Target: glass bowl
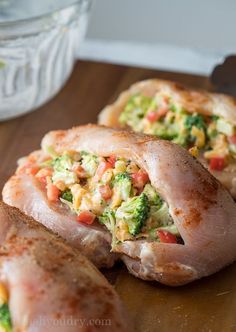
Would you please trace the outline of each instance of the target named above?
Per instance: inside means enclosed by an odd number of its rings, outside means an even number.
[[[47,101],[59,91],[69,76],[72,71],[79,45],[85,33],[92,0],[56,0],[52,1],[44,0],[37,1],[27,0],[0,0],[0,120],[5,120],[26,113],[35,109]]]

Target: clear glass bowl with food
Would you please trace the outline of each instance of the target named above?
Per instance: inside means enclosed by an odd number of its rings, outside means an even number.
[[[38,1],[26,0],[0,0],[0,121],[21,115],[35,109],[47,101],[59,91],[69,76],[72,71],[79,45],[85,33],[92,0],[42,0]]]

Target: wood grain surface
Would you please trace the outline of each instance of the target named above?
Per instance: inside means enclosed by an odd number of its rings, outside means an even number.
[[[51,129],[64,129],[80,124],[95,122],[99,111],[107,104],[115,100],[119,93],[133,83],[139,80],[156,77],[175,80],[195,87],[210,88],[207,78],[199,76],[177,73],[99,63],[78,61],[71,77],[60,93],[46,105],[35,111],[19,118],[4,122],[0,124],[0,189],[16,168],[16,162],[18,158],[34,150],[39,148],[42,136]],[[103,271],[108,278],[114,285],[134,319],[137,332],[190,332],[227,332],[236,331],[236,264],[235,264],[212,276],[186,286],[175,288],[165,287],[155,283],[142,281],[131,276],[120,263],[109,271]]]

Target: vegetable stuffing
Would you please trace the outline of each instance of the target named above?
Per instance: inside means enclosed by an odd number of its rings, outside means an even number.
[[[134,240],[144,238],[150,241],[155,241],[162,242],[163,236],[160,236],[159,229],[171,233],[174,238],[181,238],[169,212],[169,208],[167,204],[160,196],[150,182],[148,174],[136,164],[133,161],[111,155],[106,157],[95,155],[87,151],[66,151],[61,155],[56,155],[53,151],[47,161],[40,164],[35,163],[34,167],[35,171],[32,175],[38,180],[39,184],[46,194],[48,199],[52,204],[57,203],[68,209],[75,215],[77,222],[81,223],[87,226],[94,225],[99,223],[105,227],[112,235],[112,250],[119,243],[129,240]],[[24,172],[29,173],[26,162],[23,167],[19,167],[18,172]],[[140,107],[148,107],[148,101],[140,99]],[[30,166],[32,169],[32,162]]]

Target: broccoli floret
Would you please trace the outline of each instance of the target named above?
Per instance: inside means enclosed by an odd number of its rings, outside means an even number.
[[[124,172],[122,173],[118,173],[115,177],[115,181],[113,182],[118,182],[124,180],[130,180],[130,175],[128,173]]]
[[[98,217],[99,222],[104,225],[105,225],[107,229],[111,232],[112,236],[112,245],[111,243],[112,249],[114,248],[116,243],[115,228],[116,222],[115,215],[114,211],[107,208],[103,213],[102,215]]]
[[[155,108],[156,106],[155,100],[147,96],[142,95],[140,94],[136,94],[130,98],[124,110],[121,114],[119,118],[119,122],[124,125],[128,124],[128,125],[132,127],[133,129],[138,131],[139,128],[140,120],[144,118],[145,115],[150,108]]]
[[[155,240],[159,237],[157,232],[160,228],[160,230],[165,230],[179,237],[179,233],[177,228],[169,212],[169,210],[168,206],[166,202],[162,202],[162,203],[161,207],[156,205],[151,205],[150,209],[149,216],[146,226],[146,232],[148,232],[150,239]]]
[[[195,114],[193,115],[187,115],[184,123],[186,128],[190,131],[191,131],[192,127],[195,126],[200,129],[206,129],[206,125],[203,116],[199,114]]]
[[[0,327],[4,328],[4,331],[9,332],[13,331],[12,330],[12,325],[11,320],[10,313],[9,309],[8,304],[4,303],[4,304],[0,306]]]
[[[99,222],[107,227],[107,229],[111,232],[113,232],[115,224],[115,216],[114,211],[113,211],[109,209],[105,209],[102,215],[98,217]]]
[[[170,104],[169,108],[172,112],[176,113],[174,112],[178,112],[178,109],[176,105],[174,104]]]
[[[94,176],[95,173],[97,169],[98,165],[98,160],[97,156],[86,152],[81,152],[82,159],[82,163],[81,165],[85,171],[86,171],[89,176]]]
[[[179,145],[183,147],[187,147],[190,140],[191,141],[193,140],[191,139],[190,139],[189,135],[179,134],[177,137],[172,140],[173,143],[174,141],[174,143]]]
[[[177,126],[164,123],[157,122],[153,124],[152,125],[152,134],[157,136],[160,138],[167,140],[171,140],[177,136],[178,135],[178,131]]]
[[[173,224],[173,220],[169,213],[169,209],[167,203],[163,201],[156,191],[150,184],[146,184],[143,191],[147,196],[150,204],[149,218],[150,217],[152,221],[152,227],[157,227],[171,225]]]
[[[73,161],[70,156],[66,155],[64,155],[54,159],[53,162],[54,173],[52,177],[52,181],[54,182],[58,181],[62,181],[67,185],[69,185],[75,183],[77,179],[77,177],[75,173],[71,171],[72,165],[73,165]]]
[[[198,114],[194,114],[192,115],[188,115],[185,117],[184,124],[186,131],[185,135],[181,135],[180,137],[180,141],[179,142],[175,140],[173,141],[176,143],[183,146],[184,147],[188,146],[189,143],[195,142],[196,138],[196,137],[191,134],[192,128],[192,127],[196,127],[206,132],[206,124],[202,115]],[[183,141],[181,140],[184,136],[185,139]]]
[[[137,235],[141,230],[148,216],[150,208],[147,195],[143,192],[142,194],[136,197],[134,197],[127,201],[122,203],[120,207],[117,210],[115,216],[117,219],[121,219],[125,221],[127,224],[129,229],[129,233],[133,235]]]
[[[183,107],[182,107],[179,105],[171,103],[169,107],[170,111],[174,112],[172,113],[185,114],[186,112]]]
[[[132,183],[130,175],[128,173],[124,172],[125,173],[118,173],[115,177],[113,183],[113,190],[115,194],[120,196],[121,200],[125,201],[129,198],[132,186]]]
[[[217,121],[219,118],[220,117],[216,115],[212,115],[211,118],[213,121]]]
[[[173,224],[173,220],[169,213],[169,209],[167,203],[165,202],[163,203],[162,203],[161,207],[157,205],[153,205],[150,207],[150,211],[149,215],[156,227],[166,226],[171,225]]]
[[[155,205],[160,208],[163,203],[163,201],[156,191],[152,185],[148,183],[148,184],[145,185],[143,192],[144,193],[147,195],[149,202],[151,205]]]
[[[214,130],[210,130],[212,131],[208,130],[207,133],[210,138],[215,138],[218,134],[218,132],[215,128]]]
[[[66,189],[63,193],[62,191],[61,198],[67,201],[72,203],[73,201],[73,197],[72,193],[70,189],[67,190]]]
[[[56,172],[60,172],[71,169],[73,163],[71,157],[67,155],[63,155],[54,159],[52,164],[54,169]]]

